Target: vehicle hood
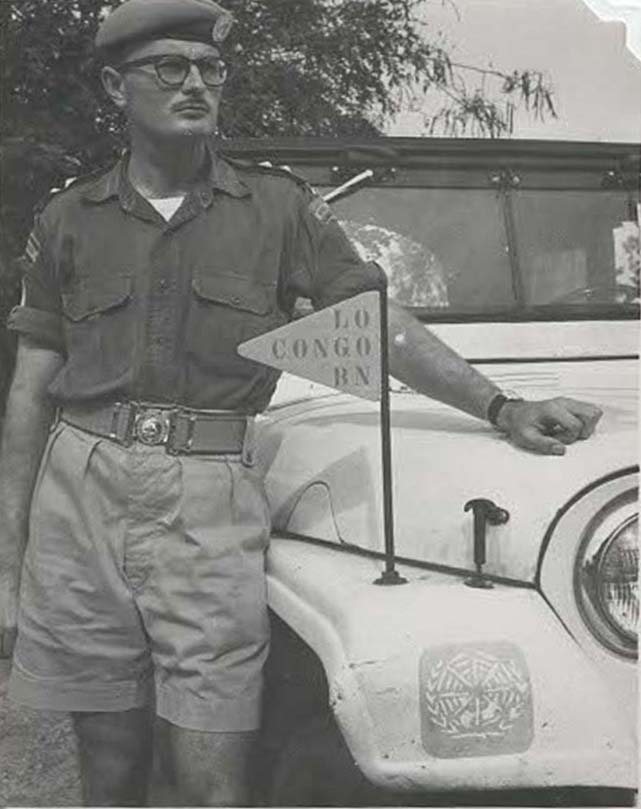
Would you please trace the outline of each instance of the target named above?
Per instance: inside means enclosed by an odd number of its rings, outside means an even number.
[[[465,503],[474,498],[489,498],[511,514],[507,524],[488,528],[486,573],[526,581],[534,580],[542,540],[557,511],[577,493],[611,473],[637,464],[637,365],[634,359],[502,364],[482,368],[500,387],[537,400],[561,395],[590,401],[602,407],[603,415],[594,436],[569,447],[563,457],[537,455],[515,447],[485,423],[409,391],[392,393],[392,440],[396,553],[400,557],[473,570],[473,526],[471,512],[464,512]],[[261,421],[259,435],[260,451],[275,531],[353,545],[380,552],[384,549],[380,452],[380,422],[378,405],[341,394],[328,394],[274,408]]]

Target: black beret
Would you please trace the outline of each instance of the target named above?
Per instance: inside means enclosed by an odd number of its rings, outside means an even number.
[[[97,51],[103,55],[113,51],[118,51],[143,41],[162,38],[177,38],[202,41],[219,46],[229,33],[233,20],[232,14],[212,0],[127,0],[108,15],[99,28],[95,42]]]

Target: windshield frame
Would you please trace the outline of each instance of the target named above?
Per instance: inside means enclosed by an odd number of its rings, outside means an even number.
[[[525,300],[523,271],[519,259],[519,238],[516,230],[514,210],[515,196],[521,191],[616,191],[624,194],[628,219],[634,220],[640,200],[641,172],[641,144],[427,138],[381,138],[364,140],[323,138],[250,139],[224,142],[224,155],[243,161],[268,161],[275,166],[284,165],[316,187],[330,189],[368,168],[374,171],[373,179],[353,190],[357,196],[362,188],[453,189],[465,190],[484,189],[498,195],[503,212],[515,300],[509,306],[470,311],[460,308],[442,308],[407,307],[418,319],[426,323],[612,320],[632,320],[640,317],[639,303],[549,303],[542,305],[528,305]]]

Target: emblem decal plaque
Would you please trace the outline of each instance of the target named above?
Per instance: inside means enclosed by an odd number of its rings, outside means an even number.
[[[423,746],[429,754],[439,758],[453,758],[467,756],[484,756],[523,752],[530,747],[533,736],[533,711],[531,686],[528,669],[523,653],[515,644],[508,642],[488,642],[438,646],[424,651],[420,663],[420,704]]]

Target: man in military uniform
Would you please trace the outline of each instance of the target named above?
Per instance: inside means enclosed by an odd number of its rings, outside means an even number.
[[[32,707],[71,712],[79,741],[85,802],[104,805],[144,803],[149,771],[153,712],[167,774],[176,786],[175,803],[206,805],[247,803],[247,761],[260,716],[261,672],[269,644],[263,563],[270,518],[259,475],[253,468],[250,421],[270,400],[278,374],[238,356],[237,344],[288,321],[297,296],[309,297],[317,309],[382,284],[380,269],[360,260],[337,224],[304,182],[277,170],[236,167],[211,147],[226,70],[222,47],[231,24],[231,15],[211,0],[128,0],[104,21],[97,36],[104,88],[129,123],[130,150],[111,171],[77,181],[53,198],[36,220],[25,254],[24,300],[9,319],[19,338],[18,359],[5,422],[0,487],[0,628],[7,655],[19,624],[10,689],[13,699]],[[537,451],[562,454],[566,443],[589,436],[601,414],[593,406],[563,398],[540,403],[510,400],[397,306],[390,305],[392,373],[414,388],[493,423],[516,443]]]

